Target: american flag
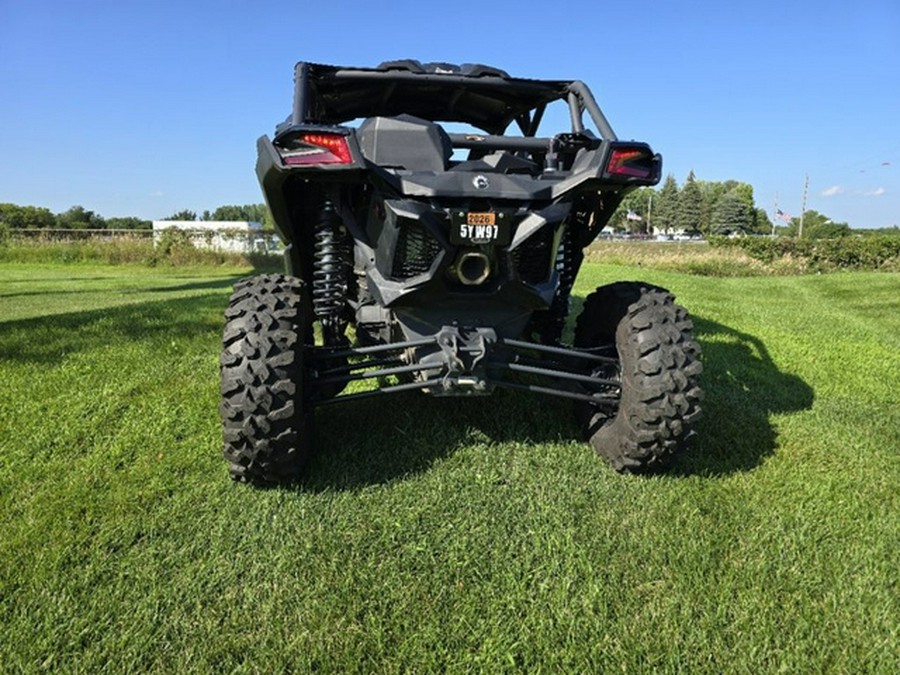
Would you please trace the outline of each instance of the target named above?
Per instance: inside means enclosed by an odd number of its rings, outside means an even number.
[[[791,216],[779,209],[776,209],[776,218],[785,222],[791,222]]]
[[[628,210],[626,217],[627,220],[636,221],[642,221],[642,217],[632,210]]]

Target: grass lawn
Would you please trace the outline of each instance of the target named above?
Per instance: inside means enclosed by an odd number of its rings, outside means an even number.
[[[321,409],[317,416],[320,452],[305,483],[296,489],[265,491],[230,483],[220,451],[217,362],[223,311],[232,281],[248,271],[235,268],[160,268],[0,263],[0,672],[530,672],[900,672],[900,275],[871,273],[719,279],[611,265],[587,264],[575,292],[582,297],[595,285],[634,277],[670,287],[693,314],[704,353],[705,414],[693,449],[666,475],[647,478],[616,475],[581,442],[569,402],[504,391],[483,399],[430,399],[412,394]]]

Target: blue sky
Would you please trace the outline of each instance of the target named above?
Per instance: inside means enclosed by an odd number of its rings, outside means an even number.
[[[254,174],[255,140],[289,114],[293,65],[297,60],[363,66],[400,58],[492,64],[520,77],[578,78],[588,82],[620,138],[646,140],[664,156],[664,170],[682,183],[691,169],[700,180],[735,179],[753,184],[757,203],[771,212],[776,196],[785,213],[800,214],[805,173],[809,175],[808,207],[856,227],[900,226],[900,2],[893,0],[790,2],[591,2],[523,3],[459,0],[452,2],[280,2],[76,0],[0,0],[0,201],[45,206],[58,213],[77,203],[106,217],[135,215],[153,220],[185,208],[201,212],[221,205],[262,202]]]

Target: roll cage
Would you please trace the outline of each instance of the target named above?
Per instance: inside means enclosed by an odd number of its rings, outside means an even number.
[[[538,150],[547,148],[553,139],[535,137],[548,105],[558,100],[568,104],[572,134],[592,136],[583,123],[584,112],[588,114],[602,140],[617,141],[615,133],[587,86],[580,81],[537,80],[511,77],[502,70],[476,64],[455,65],[404,60],[384,63],[375,68],[351,68],[302,62],[295,66],[293,111],[288,121],[278,129],[278,136],[297,126],[316,125],[341,125],[352,120],[377,116],[390,117],[406,114],[433,122],[452,122],[463,123],[484,131],[484,135],[448,134],[455,148],[497,150]],[[522,136],[506,133],[514,122]]]

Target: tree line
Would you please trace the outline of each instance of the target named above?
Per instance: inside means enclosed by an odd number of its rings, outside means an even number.
[[[80,206],[74,206],[63,212],[55,214],[46,207],[24,206],[8,203],[0,203],[0,225],[13,229],[151,229],[153,222],[135,217],[124,217],[104,218],[97,213]]]
[[[274,221],[268,208],[265,204],[261,204],[237,205],[220,206],[213,211],[204,210],[198,219],[197,213],[191,210],[181,210],[162,220],[197,221],[248,221],[261,223],[265,229],[274,229]]]
[[[679,186],[673,175],[669,174],[660,188],[641,188],[627,195],[609,223],[615,230],[651,234],[681,234],[692,236],[771,234],[793,237],[800,235],[801,218],[777,212],[774,225],[766,210],[755,204],[752,185],[734,180],[718,181],[701,181],[690,171],[683,185]],[[814,210],[806,210],[803,215],[802,234],[803,238],[834,238],[852,234],[848,223],[839,223]]]
[[[76,205],[61,213],[53,213],[50,209],[43,207],[18,205],[10,203],[0,203],[0,228],[19,229],[74,229],[120,230],[152,230],[152,221],[135,217],[119,217],[105,218],[95,212]],[[263,223],[264,228],[271,228],[274,224],[267,207],[263,204],[250,204],[248,205],[229,205],[221,206],[212,211],[207,210],[203,212],[199,220],[210,221],[253,221]],[[189,210],[181,210],[162,220],[198,220],[197,214]]]
[[[773,234],[773,223],[765,209],[755,206],[752,185],[734,180],[720,181],[698,181],[692,170],[681,187],[672,175],[668,175],[660,188],[640,188],[627,195],[609,223],[614,230],[650,234],[659,233],[709,236],[739,234]],[[134,217],[105,218],[95,212],[76,205],[56,215],[47,208],[0,203],[0,229],[73,229],[148,230],[152,228],[152,221]],[[193,210],[181,210],[161,220],[240,221],[261,222],[266,230],[274,230],[274,222],[266,204],[220,205],[214,211],[204,210],[200,216]],[[802,237],[812,239],[838,238],[851,234],[897,234],[897,227],[894,231],[850,229],[848,223],[836,222],[814,210],[806,210],[803,218]],[[774,232],[782,236],[795,237],[800,235],[800,218],[781,214],[774,225]]]

